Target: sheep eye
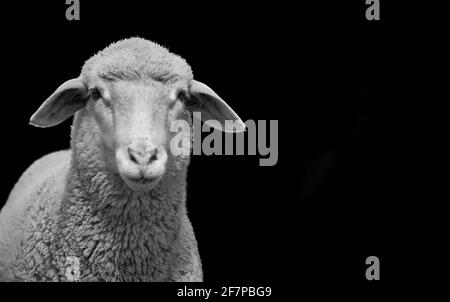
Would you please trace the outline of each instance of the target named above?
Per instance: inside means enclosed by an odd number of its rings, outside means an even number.
[[[191,110],[196,108],[200,105],[199,104],[196,99],[191,96],[188,96],[186,92],[185,91],[181,91],[178,95],[178,98],[183,104],[187,109],[191,109]]]
[[[184,102],[185,98],[186,98],[186,94],[185,91],[181,90],[180,90],[177,95],[177,99],[183,102]]]
[[[100,91],[96,88],[95,88],[91,90],[91,95],[94,100],[96,100],[100,98],[101,96],[101,95]]]

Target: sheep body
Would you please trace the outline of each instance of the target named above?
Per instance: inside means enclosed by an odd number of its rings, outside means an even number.
[[[70,267],[70,257],[77,257],[80,261],[80,280],[87,281],[202,281],[201,264],[193,231],[184,208],[185,192],[184,173],[178,174],[177,179],[162,180],[161,190],[171,190],[174,186],[181,189],[170,192],[154,192],[152,196],[145,194],[138,194],[130,196],[121,196],[122,189],[118,179],[111,181],[110,176],[92,169],[93,186],[88,188],[71,165],[74,156],[70,150],[51,153],[36,161],[22,176],[13,189],[7,202],[0,215],[0,280],[55,281],[67,281],[67,271]],[[102,192],[106,197],[102,200],[103,204],[91,202],[85,189],[111,184],[116,184]],[[105,215],[105,207],[112,207]],[[158,212],[159,217],[153,217],[153,212]],[[117,264],[117,258],[124,262]],[[171,200],[161,200],[161,196]],[[144,217],[137,218],[140,212]],[[121,189],[112,189],[116,185]],[[129,219],[134,219],[131,225]]]
[[[20,271],[27,268],[18,268],[18,255],[24,252],[22,247],[26,244],[37,246],[37,250],[29,253],[28,258],[24,263],[28,262],[30,266],[44,258],[42,252],[46,252],[44,246],[38,246],[38,242],[42,240],[43,236],[49,236],[52,231],[52,226],[46,224],[57,215],[56,211],[64,193],[66,176],[68,171],[70,160],[70,150],[49,153],[34,162],[21,176],[11,192],[7,201],[0,214],[0,280],[21,280]],[[42,251],[38,251],[39,247]]]
[[[82,108],[75,115],[71,133],[71,150],[49,154],[34,163],[22,176],[13,189],[6,204],[0,213],[0,280],[57,281],[202,281],[203,275],[196,240],[186,210],[186,178],[189,156],[180,156],[168,162],[166,172],[155,189],[148,192],[136,192],[128,190],[118,175],[106,168],[98,131],[92,131],[97,127],[86,108]],[[168,82],[174,78],[192,79],[190,67],[179,57],[170,53],[163,47],[142,39],[128,39],[112,45],[86,62],[81,75],[87,82],[95,76],[110,76],[144,81],[149,77]]]

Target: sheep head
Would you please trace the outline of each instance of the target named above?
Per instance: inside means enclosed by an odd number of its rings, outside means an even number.
[[[65,82],[46,100],[31,118],[30,123],[38,127],[50,127],[61,123],[79,110],[85,110],[89,119],[97,126],[91,131],[97,131],[103,147],[105,162],[109,163],[108,167],[119,174],[128,187],[135,191],[147,191],[152,189],[166,172],[166,165],[173,155],[170,150],[170,140],[174,137],[170,126],[176,120],[182,119],[191,123],[191,112],[199,111],[205,123],[215,119],[225,126],[221,128],[227,130],[225,120],[233,120],[238,127],[230,131],[241,131],[245,129],[244,124],[233,110],[212,90],[204,84],[194,80],[186,70],[191,71],[187,64],[179,57],[169,53],[163,48],[155,44],[147,45],[131,52],[134,56],[130,56],[130,49],[111,47],[87,61],[80,77]],[[182,134],[190,137],[190,130]],[[154,55],[155,47],[158,51]],[[137,44],[143,42],[139,39]],[[211,126],[217,125],[216,121]]]

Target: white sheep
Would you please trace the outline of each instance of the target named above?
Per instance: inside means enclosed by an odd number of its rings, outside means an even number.
[[[71,149],[48,154],[32,164],[17,182],[0,214],[0,280],[59,281],[202,281],[203,275],[196,240],[186,210],[186,179],[189,154],[173,155],[169,147],[169,141],[176,133],[169,131],[171,123],[177,118],[192,123],[190,111],[194,108],[199,108],[206,124],[212,118],[224,124],[225,119],[235,121],[235,131],[243,131],[245,126],[233,110],[207,86],[194,80],[190,66],[183,59],[157,44],[140,38],[132,38],[116,42],[86,61],[79,77],[65,82],[47,99],[31,118],[30,124],[40,127],[50,127],[58,124],[75,114],[71,135]],[[182,130],[181,134],[190,140],[190,131]]]

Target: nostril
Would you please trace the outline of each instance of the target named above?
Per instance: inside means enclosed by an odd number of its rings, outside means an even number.
[[[152,150],[151,149],[150,154],[149,163],[153,162],[153,161],[157,160],[158,156],[157,157],[158,153],[158,150],[156,148]]]
[[[156,148],[149,150],[136,150],[130,147],[127,148],[129,149],[127,149],[130,161],[136,164],[141,165],[147,165],[158,159],[158,149]]]
[[[135,154],[134,150],[129,147],[128,148],[128,153],[130,160],[134,163],[138,164],[138,161],[135,155]]]

